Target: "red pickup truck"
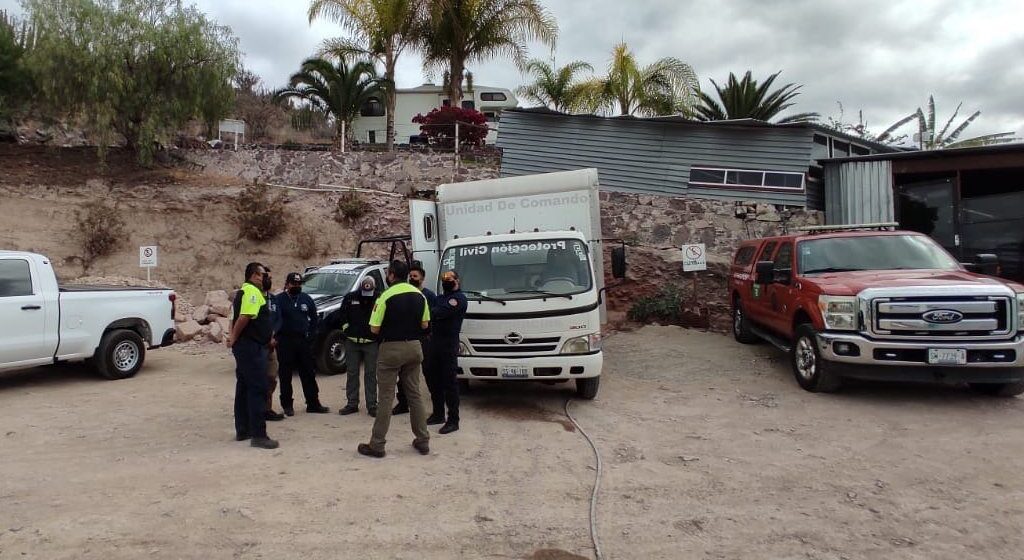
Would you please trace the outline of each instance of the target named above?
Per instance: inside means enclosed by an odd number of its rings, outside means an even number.
[[[805,233],[753,240],[742,243],[733,260],[729,282],[733,313],[733,333],[738,342],[750,344],[764,339],[789,353],[797,383],[810,392],[838,391],[844,378],[911,381],[965,382],[981,393],[1012,397],[1024,391],[1024,285],[970,271],[930,238],[917,232],[816,227]],[[990,272],[995,256],[981,255],[982,268]]]

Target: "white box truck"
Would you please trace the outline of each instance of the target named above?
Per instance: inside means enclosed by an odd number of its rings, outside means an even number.
[[[458,375],[463,380],[575,382],[578,396],[591,400],[597,395],[602,367],[601,328],[605,315],[603,302],[604,280],[597,169],[582,170],[440,185],[435,201],[410,200],[412,257],[422,262],[432,288],[439,288],[439,272],[456,270],[470,305],[462,328]],[[615,278],[625,275],[625,248],[616,246],[611,253]]]

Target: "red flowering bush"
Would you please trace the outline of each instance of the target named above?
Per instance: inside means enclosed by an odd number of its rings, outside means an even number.
[[[455,123],[459,121],[459,141],[461,146],[482,146],[488,133],[486,117],[479,111],[448,106],[434,109],[425,115],[419,113],[412,119],[413,123],[420,124],[421,134],[427,138],[431,145],[454,149]]]

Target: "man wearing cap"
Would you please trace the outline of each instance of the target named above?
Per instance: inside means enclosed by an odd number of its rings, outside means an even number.
[[[437,296],[431,310],[433,321],[429,355],[431,364],[427,369],[429,376],[427,380],[433,407],[432,415],[426,420],[429,425],[444,424],[439,431],[441,435],[459,430],[459,398],[457,372],[461,328],[468,306],[468,301],[460,289],[459,277],[455,271],[446,271],[441,276],[443,293]],[[447,418],[444,414],[447,405]]]
[[[278,442],[269,438],[266,430],[265,401],[268,384],[267,377],[267,354],[272,335],[270,312],[262,288],[265,269],[260,263],[253,262],[247,265],[245,271],[245,281],[241,289],[242,294],[239,312],[227,340],[227,346],[231,349],[236,361],[236,385],[234,405],[236,440],[241,441],[251,439],[250,446],[267,449],[273,449],[279,446]]]
[[[429,306],[433,306],[436,296],[433,291],[424,286],[425,278],[425,270],[423,269],[422,262],[418,260],[413,260],[410,268],[409,277],[409,283],[421,291],[425,297]],[[430,379],[430,375],[427,368],[430,366],[429,349],[430,332],[428,328],[423,334],[420,340],[424,357],[423,362],[423,375],[425,379]],[[400,385],[397,392],[397,403],[392,412],[393,415],[401,415],[409,412],[408,403],[405,395]]]
[[[315,304],[308,294],[302,293],[302,275],[296,271],[287,275],[284,291],[276,296],[282,319],[281,329],[277,334],[277,350],[280,367],[278,372],[281,404],[286,415],[294,416],[292,382],[292,373],[298,370],[308,413],[326,413],[330,410],[319,402],[319,391],[314,372],[314,361],[311,340],[316,330],[318,318]]]
[[[360,364],[364,371],[364,385],[367,413],[371,416],[377,416],[377,389],[376,366],[378,355],[377,337],[372,331],[369,323],[376,296],[376,283],[372,276],[367,276],[361,282],[358,290],[345,295],[339,310],[339,317],[342,331],[346,337],[345,344],[347,377],[346,388],[347,403],[339,412],[342,416],[359,412],[360,375]]]
[[[426,407],[420,390],[422,353],[419,341],[423,331],[429,326],[430,310],[422,293],[407,282],[409,269],[404,262],[395,259],[388,268],[387,279],[390,286],[376,301],[369,322],[372,332],[379,336],[380,346],[378,354],[377,372],[379,405],[369,444],[359,444],[357,449],[360,454],[373,457],[384,457],[386,440],[391,418],[391,407],[395,394],[396,383],[401,383],[409,402],[411,426],[414,434],[413,447],[423,455],[429,454],[429,434],[426,424]]]

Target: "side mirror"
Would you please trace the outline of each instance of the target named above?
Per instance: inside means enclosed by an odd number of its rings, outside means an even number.
[[[998,256],[994,254],[978,254],[976,258],[979,272],[986,275],[993,276],[997,276],[1000,271]]]
[[[758,261],[755,266],[755,272],[756,274],[755,283],[763,285],[769,284],[774,282],[774,262],[770,261]]]
[[[624,246],[611,248],[612,272],[613,279],[625,279],[627,267],[626,252]]]

